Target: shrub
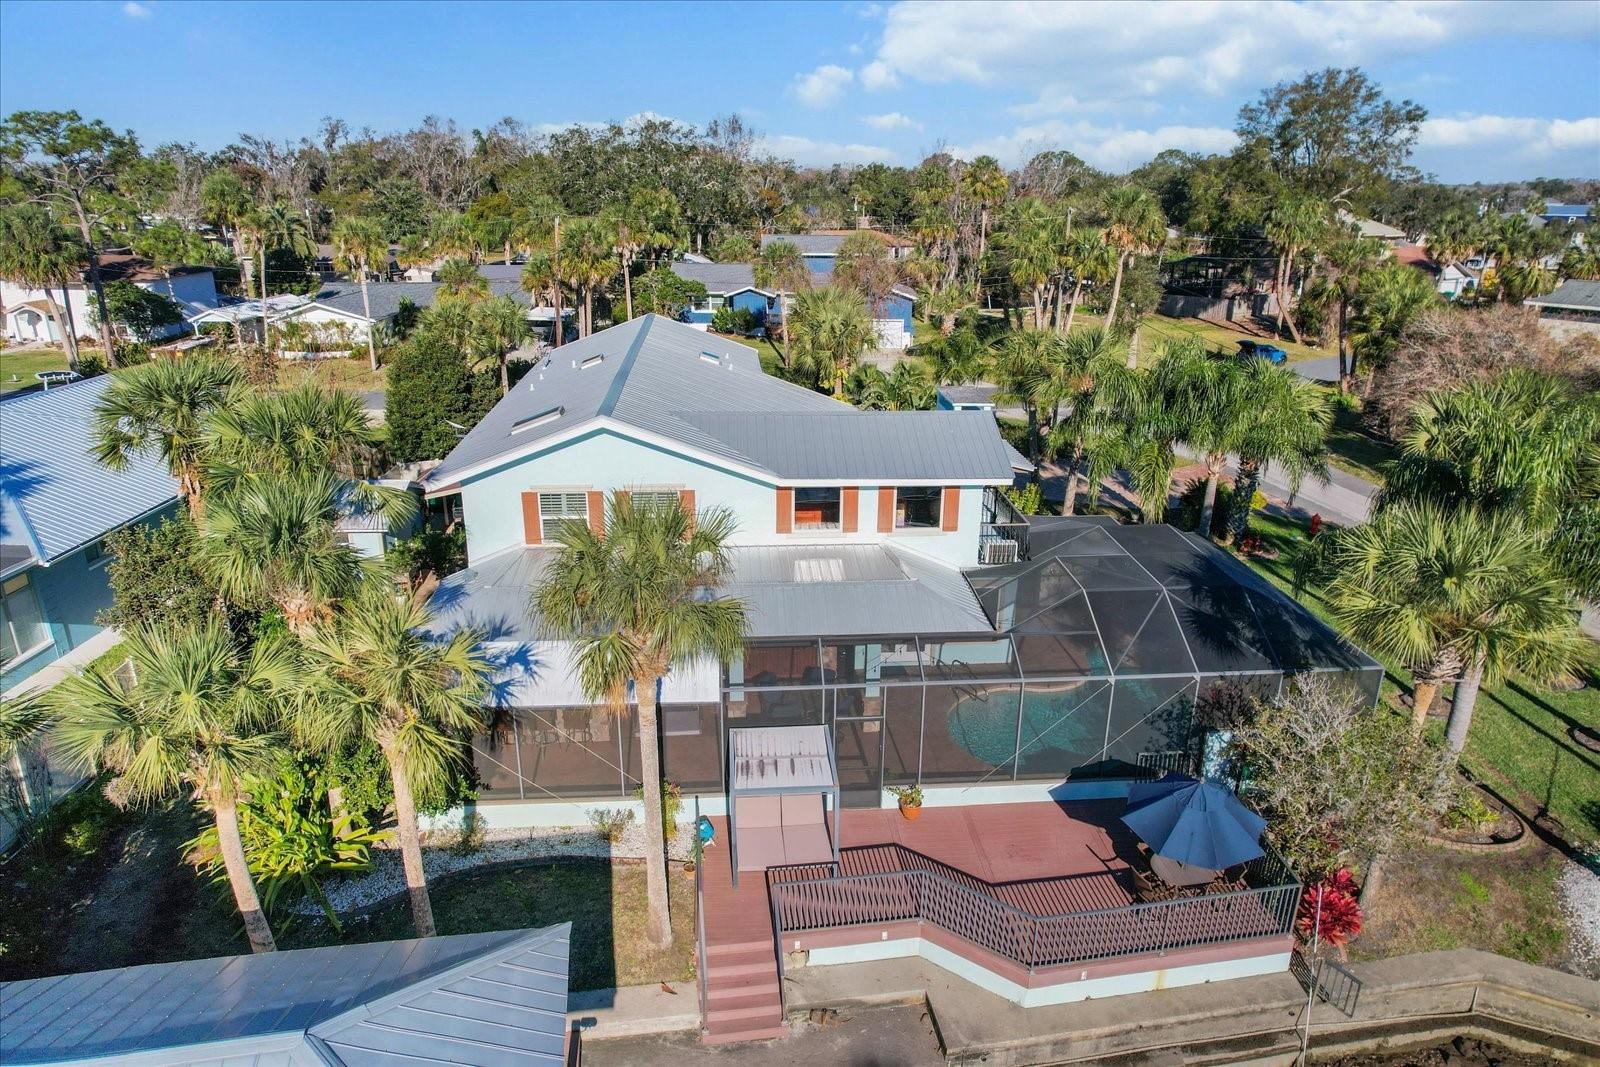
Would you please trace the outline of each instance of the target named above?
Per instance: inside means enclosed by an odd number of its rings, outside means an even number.
[[[99,624],[125,629],[141,625],[182,625],[207,616],[218,599],[217,589],[195,565],[196,532],[186,512],[181,512],[156,524],[135,524],[110,534],[104,539],[104,548],[112,557],[107,566],[107,577],[112,593],[112,605],[97,614]]]
[[[614,845],[620,842],[627,828],[635,822],[635,814],[632,809],[620,808],[593,809],[589,813],[589,818],[597,833],[609,843]]]
[[[465,856],[473,855],[482,850],[485,840],[487,828],[486,820],[476,812],[464,811],[459,829],[452,845],[452,851]]]
[[[1177,507],[1168,509],[1166,523],[1188,530],[1194,530],[1198,523],[1203,503],[1205,484],[1204,479],[1196,479],[1187,485]],[[1210,537],[1220,537],[1226,534],[1230,514],[1234,506],[1234,488],[1228,481],[1218,481]],[[1258,491],[1253,494],[1250,506],[1252,511],[1265,506],[1268,502],[1265,496]]]
[[[664,838],[670,841],[675,834],[677,817],[683,805],[681,788],[675,783],[663,778],[661,786],[662,798],[662,830]],[[636,798],[643,799],[643,786],[633,791]]]
[[[1482,832],[1494,826],[1498,822],[1499,814],[1486,801],[1476,788],[1469,786],[1461,789],[1456,801],[1442,814],[1440,821],[1442,826],[1450,830]]]
[[[1320,942],[1341,950],[1360,932],[1363,922],[1359,901],[1359,891],[1349,870],[1341,868],[1318,882],[1305,888],[1297,914],[1296,931],[1308,944],[1315,935]]]
[[[711,329],[715,332],[723,334],[734,334],[734,318],[732,309],[725,305],[715,310],[711,322]]]
[[[1038,482],[1030,482],[1021,488],[1009,487],[1005,489],[1006,497],[1018,511],[1025,515],[1041,514],[1043,509],[1042,484]]]

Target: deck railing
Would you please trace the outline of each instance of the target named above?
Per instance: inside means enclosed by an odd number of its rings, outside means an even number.
[[[1300,888],[1281,861],[1269,854],[1246,867],[1246,889],[1091,910],[1036,915],[1003,900],[998,887],[898,845],[843,850],[840,870],[848,868],[851,853],[871,853],[872,871],[854,874],[832,873],[829,866],[772,869],[768,872],[774,918],[780,939],[792,933],[916,921],[933,925],[1031,972],[1045,968],[1286,934],[1292,929]],[[1048,900],[1055,882],[1065,896],[1073,878],[1029,882],[1034,897]]]

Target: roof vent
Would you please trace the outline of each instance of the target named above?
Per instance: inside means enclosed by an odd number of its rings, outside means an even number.
[[[722,361],[722,357],[710,351],[703,351],[698,355],[701,360],[717,365],[721,365]]]
[[[510,431],[513,435],[554,421],[560,418],[564,411],[563,407],[557,406],[516,421]]]
[[[581,362],[576,359],[572,360],[571,365],[574,368],[586,369],[593,366],[599,365],[605,358],[603,354],[598,354],[584,358]]]

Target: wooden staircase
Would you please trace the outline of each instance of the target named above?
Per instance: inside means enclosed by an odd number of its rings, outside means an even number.
[[[785,1035],[778,971],[773,940],[707,945],[707,963],[704,1044],[718,1044],[775,1038]]]
[[[725,819],[713,816],[717,845],[705,850],[698,867],[701,931],[703,942],[703,1040],[707,1045],[770,1039],[785,1036],[780,973],[766,879],[760,871],[744,872],[737,887],[732,884]]]

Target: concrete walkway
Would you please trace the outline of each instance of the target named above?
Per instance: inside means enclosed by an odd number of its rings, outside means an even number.
[[[1310,380],[1327,384],[1336,384],[1338,380],[1338,355],[1328,357],[1322,357],[1294,362],[1290,365],[1295,372]]]

